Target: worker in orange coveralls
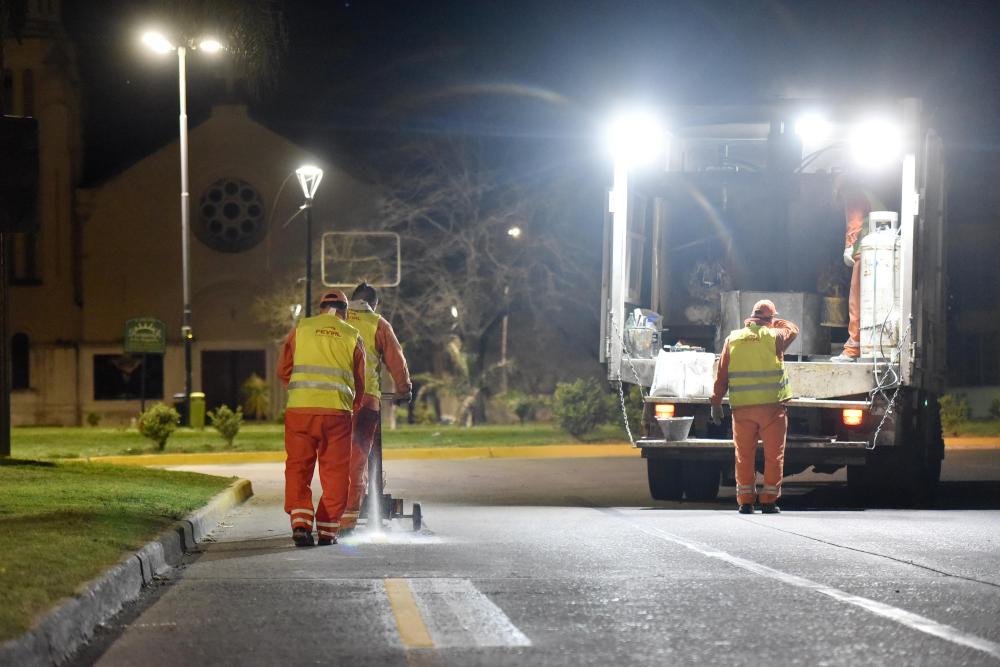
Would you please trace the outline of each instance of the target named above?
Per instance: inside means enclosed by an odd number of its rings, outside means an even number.
[[[366,348],[366,388],[360,409],[355,412],[348,501],[341,523],[341,531],[352,529],[356,524],[367,483],[368,462],[376,430],[380,422],[381,395],[380,376],[383,361],[393,380],[397,402],[409,402],[412,387],[406,360],[392,327],[388,321],[375,312],[379,302],[377,289],[363,282],[355,288],[346,313],[346,321],[359,331]]]
[[[365,353],[360,334],[336,314],[335,310],[346,311],[348,301],[342,290],[330,290],[322,296],[319,315],[302,319],[285,340],[278,366],[278,376],[289,391],[285,418],[285,510],[290,516],[295,546],[310,546],[314,544],[312,530],[315,523],[319,546],[336,543],[341,517],[347,503],[353,414],[360,408],[365,389]],[[311,483],[318,460],[322,494],[314,512]]]
[[[756,487],[755,459],[758,439],[763,440],[765,466],[763,487],[760,497],[762,513],[773,514],[781,512],[776,502],[780,495],[787,430],[787,415],[784,403],[791,399],[792,394],[783,362],[783,355],[798,334],[799,328],[790,322],[776,318],[777,312],[771,300],[761,300],[756,303],[743,329],[732,331],[726,340],[719,362],[711,403],[712,420],[717,426],[723,418],[722,400],[728,389],[735,446],[735,469],[738,509],[741,514],[752,514]]]
[[[848,337],[842,353],[830,359],[839,363],[856,361],[860,355],[860,294],[861,272],[860,250],[861,242],[868,231],[867,227],[869,215],[872,210],[881,210],[885,207],[855,182],[843,178],[835,185],[837,198],[843,202],[846,224],[846,229],[843,258],[844,262],[852,271],[848,303],[849,310]]]

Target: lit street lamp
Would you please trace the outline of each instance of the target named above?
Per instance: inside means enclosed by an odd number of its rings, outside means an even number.
[[[613,217],[611,259],[611,330],[608,337],[617,343],[611,345],[609,360],[609,380],[621,381],[622,342],[624,338],[624,308],[626,295],[627,277],[626,257],[628,204],[628,175],[630,170],[653,162],[663,152],[664,132],[657,116],[647,111],[633,110],[617,115],[608,128],[606,140],[614,161],[614,180],[609,205]]]
[[[312,281],[312,219],[311,212],[313,200],[323,176],[323,170],[315,166],[306,165],[297,169],[295,173],[302,189],[305,200],[304,204],[299,208],[305,212],[306,242],[306,251],[305,255],[306,269],[305,302],[306,317],[311,317],[312,301],[311,293]]]
[[[188,161],[188,131],[186,95],[186,53],[188,49],[201,49],[208,53],[215,53],[222,49],[222,45],[216,39],[203,39],[196,45],[192,41],[186,46],[174,46],[172,42],[162,34],[154,31],[148,31],[142,35],[142,42],[150,49],[157,53],[166,54],[176,50],[178,61],[180,172],[181,186],[180,198],[181,214],[183,314],[181,332],[184,343],[185,365],[185,420],[190,427],[190,403],[192,388],[192,345],[193,339],[190,276],[190,241]]]

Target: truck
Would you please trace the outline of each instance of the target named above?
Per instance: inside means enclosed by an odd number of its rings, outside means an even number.
[[[646,461],[649,491],[654,500],[713,500],[723,483],[734,484],[732,425],[711,423],[709,394],[704,382],[691,391],[651,392],[658,365],[672,363],[678,351],[702,350],[718,354],[729,331],[740,328],[756,298],[773,299],[781,316],[800,325],[800,335],[784,357],[792,392],[784,470],[786,476],[812,468],[817,473],[832,473],[846,466],[848,487],[860,503],[876,500],[919,505],[932,501],[944,456],[939,400],[945,388],[946,340],[946,192],[943,144],[918,99],[826,104],[813,100],[782,100],[758,104],[672,108],[667,146],[653,169],[637,170],[617,164],[605,216],[600,351],[610,383],[624,395],[634,385],[643,397],[642,420],[631,439]],[[873,203],[861,251],[861,358],[853,363],[832,363],[847,337],[849,268],[844,265],[845,214],[842,194],[845,181],[863,190]],[[682,417],[691,417],[687,434],[665,427]],[[646,331],[634,330],[644,320]]]

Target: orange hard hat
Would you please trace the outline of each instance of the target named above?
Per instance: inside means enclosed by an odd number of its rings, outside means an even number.
[[[763,299],[756,302],[753,307],[751,318],[768,319],[778,315],[777,310],[772,300],[767,299]]]
[[[321,308],[325,307],[346,308],[348,304],[348,300],[344,292],[339,289],[331,289],[323,293],[320,303]]]

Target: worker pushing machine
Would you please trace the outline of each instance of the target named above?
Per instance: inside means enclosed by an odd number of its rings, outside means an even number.
[[[335,313],[346,311],[348,301],[342,290],[329,290],[321,299],[319,315],[302,319],[286,338],[279,361],[278,376],[289,391],[285,418],[285,510],[290,516],[295,546],[312,546],[314,523],[320,547],[336,543],[342,515],[347,503],[353,415],[357,413],[365,392],[365,350],[360,334]],[[317,462],[322,493],[314,512],[311,484]]]
[[[376,431],[380,423],[381,396],[380,375],[383,362],[388,370],[394,383],[397,402],[409,402],[411,388],[411,382],[405,357],[392,327],[387,320],[375,312],[379,302],[378,292],[374,287],[364,282],[355,288],[345,314],[348,323],[359,331],[366,350],[366,385],[360,408],[355,412],[347,506],[341,522],[341,530],[353,529],[356,524],[367,484],[368,461]]]
[[[762,512],[766,514],[780,513],[776,501],[780,497],[788,422],[784,403],[791,399],[792,394],[782,356],[797,336],[799,329],[794,323],[775,318],[778,314],[772,300],[757,301],[743,329],[732,331],[726,340],[719,362],[711,403],[711,417],[717,426],[723,418],[722,400],[728,389],[735,449],[735,469],[738,509],[741,514],[752,514],[756,488],[755,460],[758,438],[764,442],[764,487],[759,497]]]

